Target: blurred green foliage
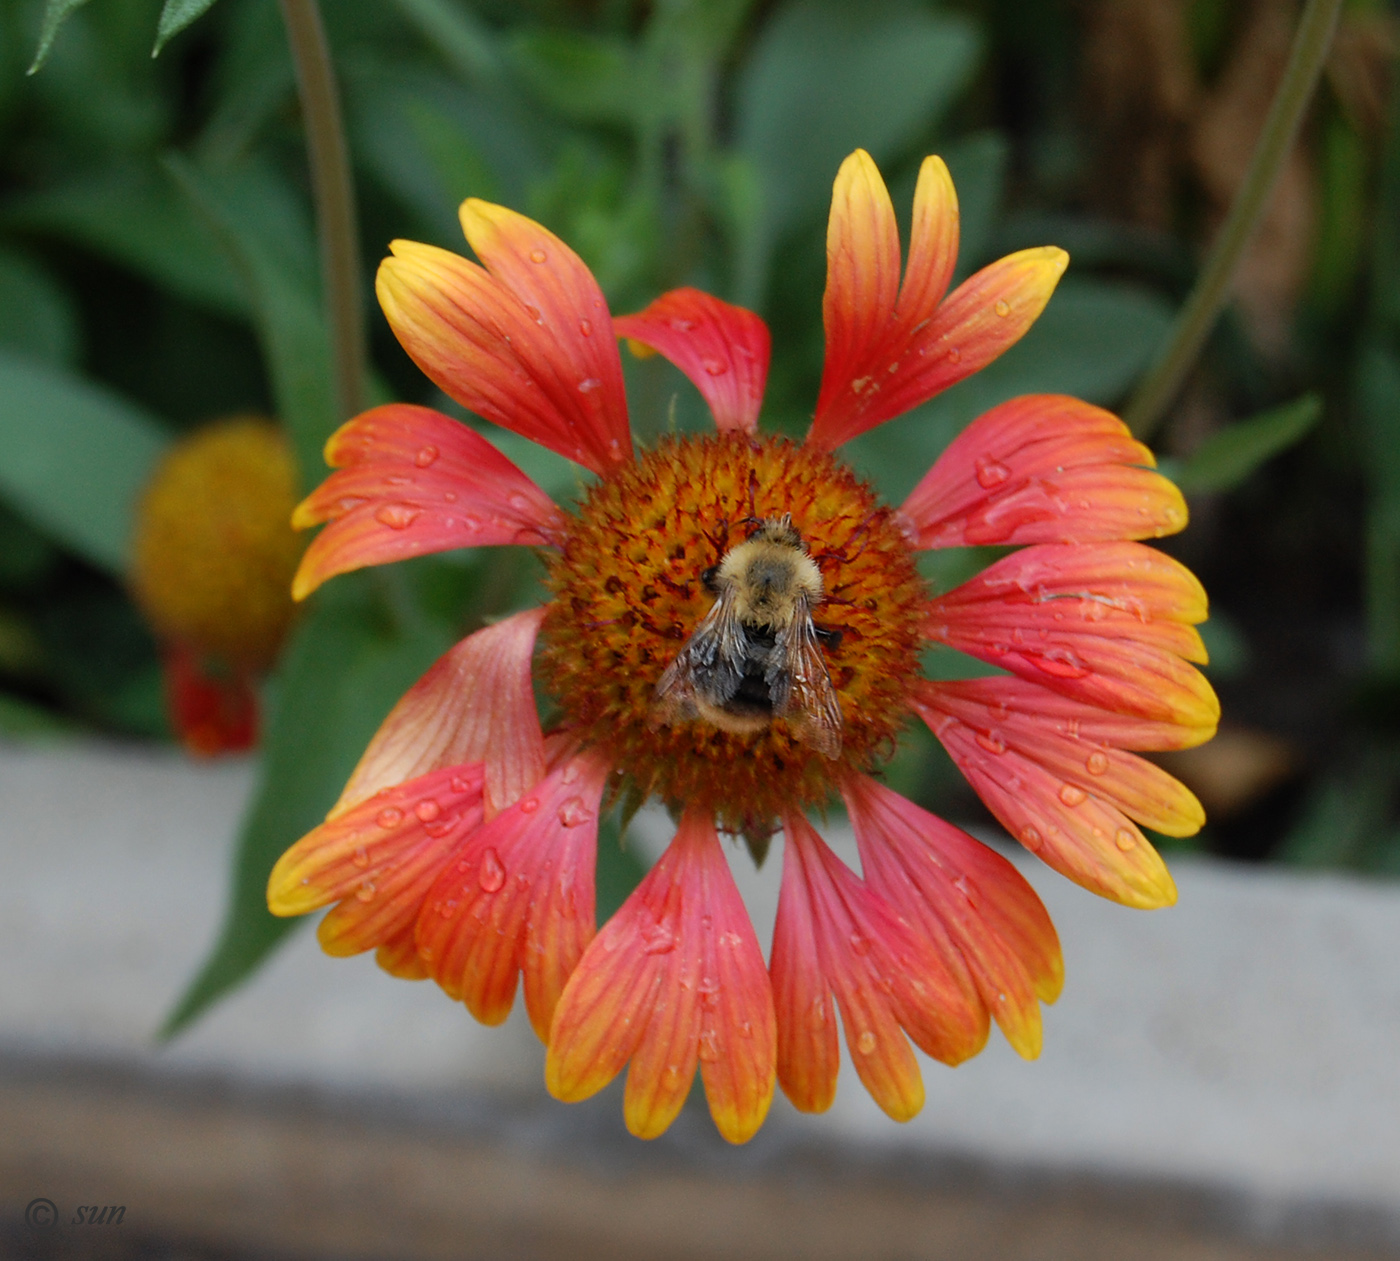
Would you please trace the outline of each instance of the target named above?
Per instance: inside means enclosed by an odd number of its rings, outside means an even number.
[[[1083,114],[1086,12],[1051,0],[592,0],[396,0],[323,7],[343,95],[362,226],[365,290],[389,239],[405,236],[461,249],[455,206],[468,195],[504,202],[542,221],[582,253],[617,311],[639,308],[667,287],[692,283],[761,311],[774,331],[774,361],[763,423],[799,435],[810,417],[821,372],[825,215],[836,165],[858,145],[882,165],[905,229],[919,160],[932,151],[948,158],[963,206],[960,276],[1012,249],[1053,241],[1071,250],[1073,268],[1025,341],[978,376],[849,445],[850,459],[896,502],[967,422],[990,405],[1025,391],[1067,391],[1108,406],[1121,403],[1164,338],[1195,271],[1205,212],[1187,193],[1153,229],[1112,218],[1092,203],[1093,121]],[[38,739],[87,728],[144,738],[163,734],[156,649],[121,587],[132,505],[156,457],[178,433],[213,417],[250,409],[275,414],[291,434],[307,488],[321,479],[320,447],[337,418],[295,79],[276,0],[12,0],[0,17],[0,736]],[[1261,853],[1260,827],[1295,858],[1400,870],[1400,777],[1393,769],[1400,660],[1400,125],[1374,135],[1324,93],[1312,142],[1320,204],[1305,297],[1283,353],[1260,353],[1233,318],[1214,337],[1201,379],[1224,419],[1211,434],[1169,429],[1167,469],[1195,496],[1201,527],[1174,547],[1202,573],[1219,605],[1207,629],[1228,711],[1297,742],[1304,773],[1279,813],[1210,832],[1204,843],[1226,852]],[[536,599],[536,562],[504,553],[451,555],[336,580],[314,600],[270,681],[261,784],[238,849],[231,906],[219,945],[171,1020],[174,1029],[254,968],[291,926],[266,914],[262,890],[273,858],[325,813],[378,721],[434,655],[476,624]],[[625,363],[638,438],[708,424],[697,391],[663,360]],[[967,813],[972,799],[922,728],[888,769],[891,784],[927,802]],[[424,381],[371,310],[373,394],[453,408]],[[1191,55],[1205,81],[1221,72],[1240,22],[1229,0],[1191,0]],[[567,500],[582,484],[573,466],[508,434],[491,436],[550,492]],[[618,900],[637,870],[617,839],[604,844],[606,899]],[[950,552],[925,568],[939,589],[960,581],[986,557]]]

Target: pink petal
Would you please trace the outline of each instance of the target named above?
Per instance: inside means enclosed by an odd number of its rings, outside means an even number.
[[[486,815],[488,819],[519,798],[545,774],[545,750],[532,686],[531,663],[536,637],[546,609],[541,607],[513,615],[462,640],[440,658],[394,708],[371,741],[332,813],[332,817],[383,788],[440,768],[476,762],[485,763]]]
[[[1112,413],[1063,395],[1029,395],[1007,401],[976,419],[947,449],[901,507],[923,548],[994,544],[1067,543],[1158,537],[1181,530],[1187,519],[1185,502],[1176,486],[1151,470],[1155,459]]]
[[[389,404],[363,413],[340,428],[326,444],[326,461],[338,470],[297,507],[292,523],[298,530],[329,521],[306,552],[293,585],[293,596],[300,600],[331,576],[363,567],[454,548],[499,544],[545,545],[554,542],[563,520],[548,496],[482,436],[457,421],[429,409],[403,404]]]
[[[614,333],[663,354],[693,382],[711,407],[719,431],[755,432],[763,397],[770,358],[770,336],[766,325],[758,315],[692,288],[680,288],[662,295],[640,313],[613,319]]]

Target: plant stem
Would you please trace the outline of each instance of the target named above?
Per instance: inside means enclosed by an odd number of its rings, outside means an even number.
[[[1149,437],[1177,395],[1226,301],[1228,288],[1245,249],[1259,223],[1320,76],[1336,27],[1343,0],[1307,0],[1291,49],[1289,59],[1243,180],[1207,259],[1166,343],[1126,406],[1123,418],[1137,437]]]
[[[328,45],[316,0],[279,0],[296,72],[314,194],[326,310],[330,326],[337,400],[341,420],[351,417],[363,409],[366,363],[364,319],[360,301],[358,232],[347,144]]]

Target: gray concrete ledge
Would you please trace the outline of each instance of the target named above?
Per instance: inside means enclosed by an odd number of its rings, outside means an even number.
[[[0,754],[0,1222],[48,1186],[97,1182],[145,1201],[159,1232],[203,1239],[178,1204],[198,1203],[239,1247],[346,1256],[329,1224],[342,1212],[360,1223],[364,1256],[544,1255],[567,1237],[571,1255],[748,1256],[1111,1257],[1273,1257],[1279,1249],[1318,1248],[1329,1257],[1400,1254],[1400,893],[1396,886],[1179,862],[1179,906],[1147,915],[1103,903],[1032,864],[1025,868],[1053,913],[1066,950],[1067,991],[1047,1016],[1045,1055],[1025,1065],[999,1040],[957,1071],[927,1064],[928,1106],[912,1124],[898,1128],[875,1109],[848,1071],[829,1115],[802,1117],[780,1100],[761,1136],[745,1149],[728,1149],[696,1111],[654,1145],[624,1135],[615,1091],[573,1109],[550,1101],[541,1087],[542,1053],[523,1019],[483,1030],[429,985],[392,981],[366,960],[330,961],[302,933],[250,984],[172,1048],[154,1048],[149,1037],[218,927],[231,836],[251,781],[247,764],[194,765],[148,752],[89,746]],[[735,872],[764,937],[775,906],[777,862],[757,875],[736,855]],[[303,1227],[282,1183],[307,1182]],[[402,1249],[368,1220],[376,1213],[395,1226]],[[496,1243],[464,1253],[461,1230]],[[273,1226],[236,1228],[239,1212]],[[455,1175],[425,1173],[434,1159]],[[775,1212],[785,1229],[759,1228]],[[372,1185],[381,1166],[393,1187]]]

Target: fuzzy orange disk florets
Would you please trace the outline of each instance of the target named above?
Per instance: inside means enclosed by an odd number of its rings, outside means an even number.
[[[604,749],[632,793],[712,810],[727,828],[761,833],[782,810],[825,803],[843,770],[867,770],[888,756],[907,714],[910,687],[919,674],[922,615],[928,597],[903,530],[870,488],[834,457],[781,439],[728,435],[664,440],[657,449],[593,486],[569,524],[562,548],[551,561],[549,583],[555,596],[542,630],[544,679],[563,710],[563,722],[587,744]],[[701,719],[658,726],[653,711],[657,683],[715,601],[701,576],[752,531],[755,521],[788,514],[822,573],[825,597],[812,614],[817,625],[841,634],[824,658],[843,713],[842,749],[834,761],[795,739],[785,718],[749,735],[723,731]]]

